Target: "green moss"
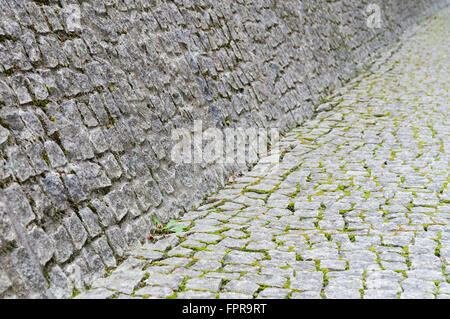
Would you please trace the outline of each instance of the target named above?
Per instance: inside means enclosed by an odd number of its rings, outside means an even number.
[[[45,109],[47,108],[47,104],[51,101],[47,100],[35,100],[37,99],[33,100],[33,104],[38,107],[40,107]]]
[[[75,288],[73,288],[73,293],[71,299],[75,298],[75,297],[81,293],[81,291],[80,291]]]
[[[290,202],[287,207],[287,209],[293,212],[295,211],[295,204],[294,202]]]
[[[440,250],[442,247],[443,246],[439,244],[435,249],[435,256],[439,257],[441,256],[440,251]]]
[[[17,41],[18,39],[10,35],[2,34],[4,35],[0,35],[0,43],[7,41],[5,40],[13,41]]]
[[[290,278],[288,278],[286,282],[283,286],[282,288],[286,289],[290,289]]]
[[[274,191],[267,191],[255,189],[249,188],[245,189],[245,192],[253,192],[259,194],[270,194]]]

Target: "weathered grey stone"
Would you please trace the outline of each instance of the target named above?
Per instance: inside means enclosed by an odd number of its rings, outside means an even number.
[[[105,197],[105,200],[109,207],[111,207],[117,221],[121,221],[127,214],[129,210],[128,211],[128,206],[126,205],[124,193],[120,190],[110,191]]]
[[[75,123],[71,122],[67,119],[62,117],[57,120],[58,129],[61,139],[62,144],[69,157],[76,159],[89,159],[95,157],[89,140],[87,129],[84,128],[84,126],[75,126]]]
[[[57,230],[53,233],[52,237],[55,243],[55,257],[57,262],[60,263],[67,261],[72,254],[73,252],[74,247],[66,230],[63,226],[61,226],[57,228]]]
[[[271,259],[276,260],[280,260],[288,262],[294,262],[296,259],[296,253],[294,252],[285,252],[274,250],[270,250],[272,251],[268,251],[268,255],[269,255]]]
[[[100,154],[108,150],[109,146],[107,142],[103,133],[103,130],[100,126],[89,131],[89,139],[94,147],[95,153]]]
[[[154,180],[149,176],[144,179],[136,181],[134,186],[134,190],[136,193],[138,199],[142,206],[144,210],[146,210],[151,207],[155,207],[159,206],[163,199],[160,191],[158,186]]]
[[[290,297],[290,299],[322,299],[322,297],[319,292],[311,292],[307,291],[302,293],[294,292]]]
[[[99,160],[101,164],[105,170],[108,177],[112,179],[112,180],[120,178],[122,174],[122,170],[121,170],[120,166],[113,155],[111,153],[107,153]]]
[[[190,240],[194,240],[206,243],[213,243],[223,238],[219,235],[211,234],[197,233],[190,236],[189,237]]]
[[[88,232],[91,238],[96,236],[100,234],[102,230],[99,225],[97,216],[94,214],[90,208],[87,207],[82,209],[79,212],[80,217]]]
[[[403,292],[400,297],[400,299],[435,299],[435,297],[433,294],[424,292],[419,292],[413,291],[415,292]]]
[[[328,286],[325,290],[325,296],[329,299],[361,299],[361,294],[359,290],[355,289],[349,289],[341,290],[333,288],[328,288]]]
[[[0,95],[1,99],[6,106],[11,106],[15,101],[15,95],[10,86],[2,80],[0,80]],[[7,64],[11,63],[10,59],[6,59],[6,55],[4,51],[4,47],[0,44],[0,58],[3,65],[4,68],[5,66],[8,70],[10,65],[12,68],[12,65]]]
[[[116,293],[116,292],[103,288],[99,288],[95,289],[92,289],[88,291],[82,293],[76,296],[74,299],[111,299]]]
[[[44,265],[52,258],[55,251],[55,244],[53,240],[40,228],[35,226],[28,234],[30,245],[33,250],[39,258],[40,264]]]
[[[203,291],[185,291],[177,294],[177,297],[180,299],[210,299],[215,298],[215,294],[211,292]]]
[[[69,197],[74,203],[78,203],[87,199],[87,196],[76,174],[63,174],[62,177],[65,186],[68,192]]]
[[[290,291],[291,290],[286,289],[276,288],[266,288],[260,292],[259,293],[257,297],[259,299],[284,299],[289,295]]]
[[[112,247],[115,253],[119,256],[123,257],[127,248],[127,244],[122,232],[119,227],[114,226],[107,230],[106,229],[106,233],[108,240]]]
[[[251,295],[247,295],[242,293],[228,292],[224,292],[219,294],[219,299],[252,299],[252,297]]]
[[[6,205],[6,200],[2,197],[0,197],[0,248],[3,249],[8,246],[11,242],[15,241],[17,238],[16,232],[13,225],[12,225],[10,217],[8,215],[8,209],[9,209]]]
[[[12,287],[12,283],[6,273],[2,270],[0,270],[0,294],[4,293],[6,291],[11,287]]]
[[[226,255],[223,262],[228,263],[250,264],[253,264],[258,260],[264,259],[264,255],[261,253],[241,252],[242,251],[232,251]]]
[[[253,241],[249,243],[246,248],[250,250],[255,250],[260,251],[273,249],[278,246],[274,243],[270,241]]]
[[[73,242],[75,249],[78,250],[82,248],[87,239],[88,235],[85,229],[77,215],[73,212],[71,212],[71,214],[63,220],[65,226]]]
[[[4,144],[8,139],[8,138],[10,135],[9,131],[2,126],[0,126],[0,145]]]
[[[33,143],[33,144],[25,142],[24,145],[25,152],[29,159],[32,166],[37,174],[40,174],[48,170],[48,167],[42,155],[43,153],[43,148],[41,144],[37,142]]]
[[[92,208],[98,216],[99,218],[100,223],[103,227],[107,227],[113,225],[115,222],[115,215],[112,208],[109,207],[100,201],[96,199],[96,200],[91,201]]]
[[[13,146],[7,149],[7,155],[11,162],[11,167],[15,175],[20,182],[24,182],[29,178],[34,175],[34,171],[29,163],[27,158],[24,152],[17,147]]]
[[[236,279],[240,277],[240,273],[236,273],[220,272],[207,272],[204,277],[219,278],[226,280],[232,280]]]
[[[221,268],[222,266],[223,265],[219,262],[211,260],[200,260],[195,263],[196,264],[191,265],[190,269],[205,271],[215,271]]]
[[[402,281],[401,280],[401,285],[404,291],[416,291],[429,292],[433,292],[436,290],[436,286],[434,282],[418,279],[412,278],[408,278]]]
[[[50,284],[50,288],[49,288],[51,292],[56,298],[60,299],[65,298],[65,299],[71,297],[72,295],[71,283],[59,266],[55,265],[51,269],[48,274]]]
[[[146,281],[146,284],[151,285],[156,285],[161,286],[168,287],[173,290],[177,290],[180,286],[184,279],[185,278],[181,275],[167,275],[155,273],[150,273],[150,274]]]
[[[345,261],[337,260],[321,260],[320,263],[320,267],[321,269],[338,270],[345,270],[347,266],[347,264]]]
[[[258,284],[263,285],[281,288],[282,287],[286,284],[287,280],[288,279],[279,275],[260,275],[250,274],[246,274],[240,279],[255,282]]]
[[[192,260],[188,258],[178,257],[171,257],[161,261],[161,263],[166,265],[181,266],[185,266],[192,262]]]
[[[32,99],[31,95],[30,95],[25,83],[25,78],[21,75],[15,75],[11,80],[11,85],[17,97],[20,104],[24,104],[28,103],[32,101]],[[25,69],[29,67],[24,65],[27,61],[27,60],[23,53],[23,48],[19,47],[18,43],[16,47],[17,50],[16,55],[20,61],[20,56],[24,57],[21,63]]]
[[[136,296],[148,296],[160,298],[165,298],[169,296],[174,294],[173,290],[167,287],[144,287],[144,288],[137,290],[135,293]]]
[[[24,248],[21,247],[16,249],[12,252],[12,259],[16,270],[21,278],[24,285],[29,289],[29,293],[33,292],[35,293],[44,294],[47,284],[46,280],[41,270],[31,254]]]
[[[131,294],[138,285],[145,274],[145,272],[137,270],[131,271],[132,270],[124,272],[117,272],[109,277],[105,278],[100,278],[94,281],[92,285],[93,288],[106,288],[127,294]]]
[[[35,216],[31,209],[31,207],[21,188],[18,183],[14,183],[4,190],[5,195],[8,202],[9,209],[17,218],[24,226],[28,224],[35,219]]]
[[[204,278],[195,278],[189,279],[186,281],[185,288],[188,289],[202,290],[206,290],[214,292],[218,292],[221,286],[222,280],[223,279],[215,278],[206,278],[202,277]]]
[[[323,281],[323,273],[317,272],[297,272],[295,277],[290,279],[290,285],[291,289],[294,289],[302,291],[319,291],[322,289]]]
[[[92,246],[95,251],[101,258],[104,264],[108,267],[115,267],[116,265],[116,260],[114,256],[114,254],[107,241],[105,236],[103,236],[92,242]]]
[[[168,253],[168,256],[184,256],[189,257],[194,254],[194,251],[191,249],[186,248],[179,246],[178,246],[174,248]]]
[[[174,247],[179,244],[180,240],[181,239],[176,236],[175,236],[171,235],[173,236],[168,236],[159,240],[154,244],[149,245],[147,248],[149,248],[164,252],[165,251],[169,250],[169,249]]]
[[[130,253],[133,256],[140,258],[144,258],[148,261],[154,261],[162,259],[165,255],[165,253],[156,250],[141,248],[143,249],[132,249]]]
[[[34,98],[41,101],[46,99],[47,98],[49,94],[44,82],[44,81],[40,75],[36,73],[32,73],[27,75],[27,83],[31,89],[32,95],[33,93]],[[36,59],[36,58],[40,53],[36,43],[33,43],[33,47],[30,47],[30,50],[32,50],[34,55],[37,56],[32,59]]]
[[[259,285],[255,283],[250,281],[240,280],[231,280],[231,281],[227,283],[224,287],[225,292],[226,291],[235,292],[245,293],[243,294],[251,295],[257,291],[259,287]]]
[[[58,210],[62,210],[67,209],[69,204],[67,198],[65,189],[59,175],[53,172],[51,172],[42,180],[42,184],[45,192],[52,202],[53,206]]]
[[[405,271],[411,283],[401,296],[422,296],[418,282],[444,282],[450,237],[446,231],[449,195],[445,173],[448,167],[446,79],[444,62],[448,47],[448,9],[444,9],[416,33],[400,38],[401,33],[413,26],[419,15],[425,17],[448,5],[448,0],[393,2],[383,4],[382,32],[365,24],[364,2],[324,2],[319,8],[314,1],[287,0],[274,8],[266,3],[224,2],[214,6],[195,3],[115,1],[82,3],[82,22],[78,19],[76,6],[59,7],[53,0],[44,3],[1,1],[0,44],[0,178],[7,197],[8,217],[0,217],[0,250],[7,255],[20,251],[22,259],[16,259],[21,279],[32,278],[30,296],[39,296],[40,275],[31,275],[43,265],[52,275],[48,295],[67,298],[66,284],[82,291],[108,267],[116,267],[115,255],[123,257],[132,254],[113,273],[137,268],[156,260],[169,266],[151,265],[151,271],[240,281],[277,287],[263,289],[258,297],[286,297],[287,279],[307,271],[320,276],[328,268],[325,297],[360,298],[366,288],[368,297],[391,296],[403,285],[398,277],[382,270]],[[279,142],[271,141],[271,150],[280,149],[275,155],[260,154],[260,162],[244,173],[259,156],[250,148],[244,162],[236,157],[232,163],[175,163],[171,157],[174,144],[170,135],[176,129],[189,127],[193,119],[202,120],[203,129],[244,127],[244,134],[255,128],[275,127],[286,133]],[[227,178],[231,183],[205,201],[198,211],[211,215],[193,214],[181,224],[193,228],[166,238],[155,236],[156,243],[138,248],[155,226],[151,216],[156,215],[164,224],[200,203],[202,196],[223,187]],[[305,281],[291,280],[290,285],[314,290],[292,294],[291,298],[320,297],[319,285],[305,277]],[[214,298],[222,295],[221,288],[213,293],[186,291],[177,296]],[[226,151],[245,150],[241,135],[233,145],[225,145]],[[90,296],[113,297],[108,290],[94,289]],[[7,289],[8,297],[24,296],[20,289]],[[374,59],[370,72],[354,78]],[[400,46],[384,53],[385,48],[396,41]],[[63,265],[67,281],[57,269]],[[231,176],[242,170],[243,176]],[[197,150],[207,145],[194,145]]]
[[[397,299],[398,293],[398,291],[394,290],[389,290],[373,289],[369,289],[364,291],[364,299]]]
[[[65,165],[67,162],[67,160],[63,152],[59,146],[55,142],[51,141],[47,141],[44,143],[45,151],[46,153],[51,166],[55,168],[61,166]]]
[[[104,275],[106,271],[105,267],[100,257],[92,247],[92,245],[86,245],[81,251],[80,256],[85,260],[90,279],[91,278],[97,278]]]

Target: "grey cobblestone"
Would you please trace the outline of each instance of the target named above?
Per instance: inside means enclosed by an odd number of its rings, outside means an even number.
[[[155,287],[150,286],[137,290],[135,293],[136,296],[147,296],[159,298],[165,298],[169,296],[173,295],[173,290],[169,288],[165,287]]]
[[[95,289],[92,289],[88,291],[82,293],[76,296],[74,299],[111,299],[116,293],[113,291],[103,288],[99,288]]]
[[[177,297],[180,299],[214,299],[216,298],[216,294],[211,292],[203,291],[184,291],[186,292],[181,292],[177,294]]]
[[[125,294],[131,294],[135,290],[145,274],[143,271],[137,270],[129,270],[122,272],[117,272],[106,278],[100,278],[93,282],[93,288],[105,288],[124,293]]]
[[[84,27],[59,22],[59,4],[37,5],[33,2],[12,8],[11,1],[2,6],[5,18],[0,27],[0,181],[13,215],[0,221],[13,224],[21,239],[34,242],[25,250],[7,227],[0,237],[1,251],[6,247],[20,275],[38,288],[49,285],[42,274],[31,274],[37,266],[47,270],[50,292],[57,298],[68,298],[71,283],[79,290],[92,287],[75,298],[111,298],[115,297],[176,298],[445,298],[448,294],[449,250],[448,220],[450,192],[448,182],[449,144],[449,9],[443,9],[438,15],[398,38],[422,14],[429,13],[448,1],[417,1],[399,2],[383,4],[386,27],[381,30],[359,27],[360,11],[371,1],[326,1],[319,10],[314,1],[286,1],[272,8],[263,1],[211,4],[152,2],[146,10],[136,10],[133,0],[115,16],[116,5],[98,6],[83,19]],[[264,157],[242,176],[229,178],[244,165],[175,165],[170,158],[172,129],[190,124],[195,117],[220,127],[244,124],[286,129],[279,143],[283,159],[276,165]],[[199,207],[179,218],[188,231],[143,244],[149,230],[155,228],[154,213],[164,223],[201,202],[202,195],[219,190]],[[0,297],[12,292],[10,277],[0,272]],[[375,60],[382,47],[399,42]],[[128,18],[131,26],[122,32],[119,27]],[[330,21],[340,21],[339,28],[326,28]],[[142,15],[153,21],[144,29]],[[371,60],[373,64],[368,72],[360,73]],[[253,30],[265,22],[264,33]],[[302,29],[292,21],[304,21]]]

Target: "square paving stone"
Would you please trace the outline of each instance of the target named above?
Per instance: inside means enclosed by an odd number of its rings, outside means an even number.
[[[361,299],[361,294],[359,290],[355,289],[342,289],[342,287],[327,287],[325,290],[325,296],[329,299]]]
[[[242,293],[228,292],[224,292],[219,294],[219,299],[251,299],[254,297],[251,295],[244,294]]]
[[[97,289],[92,289],[82,293],[76,296],[74,299],[109,299],[113,297],[116,293],[116,292],[103,288],[95,288]]]
[[[185,292],[181,292],[177,293],[177,299],[214,299],[216,298],[216,294],[211,292],[203,291],[183,291]]]
[[[236,292],[240,292],[248,295],[252,295],[259,289],[259,285],[253,282],[244,280],[232,280],[226,284],[224,288],[224,291]]]
[[[347,266],[347,264],[345,261],[339,260],[321,260],[320,263],[320,267],[321,269],[338,270],[345,270]]]
[[[145,287],[135,292],[136,297],[137,296],[150,296],[158,298],[165,298],[174,294],[173,290],[167,287],[149,286],[150,287]]]
[[[191,264],[190,269],[204,271],[215,271],[221,268],[222,266],[223,265],[219,262],[211,260],[204,260],[200,259],[192,265]]]
[[[319,291],[307,291],[303,292],[300,292],[302,293],[296,292],[292,293],[292,294],[290,297],[290,299],[321,299],[323,298],[320,293]]]
[[[398,297],[398,291],[396,290],[391,290],[373,289],[369,289],[364,291],[364,294],[363,298],[366,299],[397,299]]]
[[[293,289],[303,291],[321,291],[323,284],[323,278],[324,276],[322,272],[296,272],[296,276],[290,278],[290,288]]]
[[[170,274],[150,273],[149,277],[146,280],[146,284],[149,285],[155,285],[165,287],[167,287],[173,290],[177,290],[180,286],[184,279],[183,275]]]
[[[202,277],[204,278],[194,278],[187,280],[186,284],[185,285],[185,289],[190,290],[188,289],[201,290],[207,290],[215,292],[219,292],[222,283],[222,279],[218,278],[208,278]]]
[[[145,275],[145,271],[131,270],[132,271],[115,272],[110,276],[106,278],[100,278],[94,281],[92,285],[93,288],[106,288],[127,294],[131,294],[134,290],[139,284]]]
[[[257,299],[284,299],[289,295],[290,291],[291,290],[286,289],[276,288],[265,288],[265,289],[258,293]]]
[[[262,275],[250,274],[246,274],[240,279],[243,280],[254,282],[258,284],[281,288],[282,287],[286,284],[287,280],[287,278],[277,275]]]

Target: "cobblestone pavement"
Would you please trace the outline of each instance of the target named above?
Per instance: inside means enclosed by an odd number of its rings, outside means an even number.
[[[450,198],[449,177],[450,147],[449,94],[450,48],[450,10],[446,9],[419,27],[414,35],[405,38],[397,50],[392,51],[367,74],[356,79],[331,100],[320,107],[317,117],[287,134],[280,142],[283,149],[281,165],[273,165],[260,161],[252,170],[208,199],[206,204],[186,214],[178,224],[189,226],[188,232],[168,236],[131,252],[131,256],[107,277],[96,280],[91,288],[75,298],[354,298],[450,298]]]

